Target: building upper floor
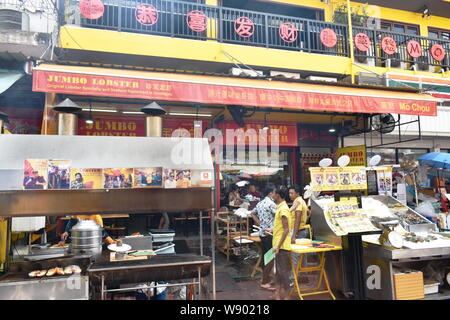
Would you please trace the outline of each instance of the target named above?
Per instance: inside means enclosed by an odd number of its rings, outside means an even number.
[[[58,32],[61,60],[142,66],[146,67],[203,71],[228,72],[230,65],[248,66],[263,71],[274,70],[300,72],[302,77],[310,75],[330,75],[343,78],[349,75],[364,72],[383,74],[390,70],[415,74],[431,74],[450,77],[450,2],[435,0],[388,1],[375,0],[364,3],[358,0],[351,2],[351,27],[347,17],[346,0],[183,0],[58,0],[36,1],[0,0],[0,2],[22,3],[19,10],[28,10],[24,4],[41,2],[54,5],[54,11],[47,12],[49,22],[58,19],[60,28]]]

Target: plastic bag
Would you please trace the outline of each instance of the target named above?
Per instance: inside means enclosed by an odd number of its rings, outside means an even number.
[[[420,214],[426,217],[430,217],[433,218],[437,217],[437,215],[431,202],[427,201],[420,203],[415,210]]]

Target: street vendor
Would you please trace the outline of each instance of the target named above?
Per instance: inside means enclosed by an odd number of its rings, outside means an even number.
[[[307,227],[308,213],[309,211],[306,203],[301,196],[301,190],[298,185],[294,185],[289,188],[289,198],[293,201],[293,205],[291,206],[290,211],[292,215],[292,221],[294,221],[293,230],[291,237],[291,243],[294,244],[296,239],[305,238],[310,238],[310,232],[308,226]]]
[[[64,245],[69,236],[69,234],[72,228],[76,223],[75,221],[76,219],[85,220],[91,220],[97,223],[99,226],[103,228],[103,220],[101,216],[102,215],[77,215],[75,216],[71,216],[71,218],[66,225],[64,233],[61,234],[61,240],[59,244],[60,246]],[[107,244],[114,244],[118,242],[114,240],[108,235],[106,231],[103,231],[103,241]]]

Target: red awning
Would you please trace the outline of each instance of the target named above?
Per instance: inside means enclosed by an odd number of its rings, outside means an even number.
[[[437,101],[429,95],[406,92],[325,85],[251,79],[240,79],[228,77],[208,76],[112,69],[91,67],[85,67],[42,64],[33,71],[33,91],[81,95],[171,101],[192,102],[208,104],[235,104],[248,106],[281,108],[295,110],[303,110],[356,113],[390,113],[429,116],[435,116],[437,112]]]

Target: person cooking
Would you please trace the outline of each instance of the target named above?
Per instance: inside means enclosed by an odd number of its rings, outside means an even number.
[[[65,232],[61,234],[61,240],[58,245],[60,246],[64,246],[66,241],[69,237],[69,235],[73,226],[77,223],[74,219],[87,220],[91,220],[95,222],[101,227],[103,228],[103,220],[101,216],[102,215],[78,215],[74,216],[71,216],[71,218],[66,225]],[[107,233],[106,231],[103,231],[103,238],[104,242],[108,245],[111,244],[117,244],[117,241],[113,240]]]

